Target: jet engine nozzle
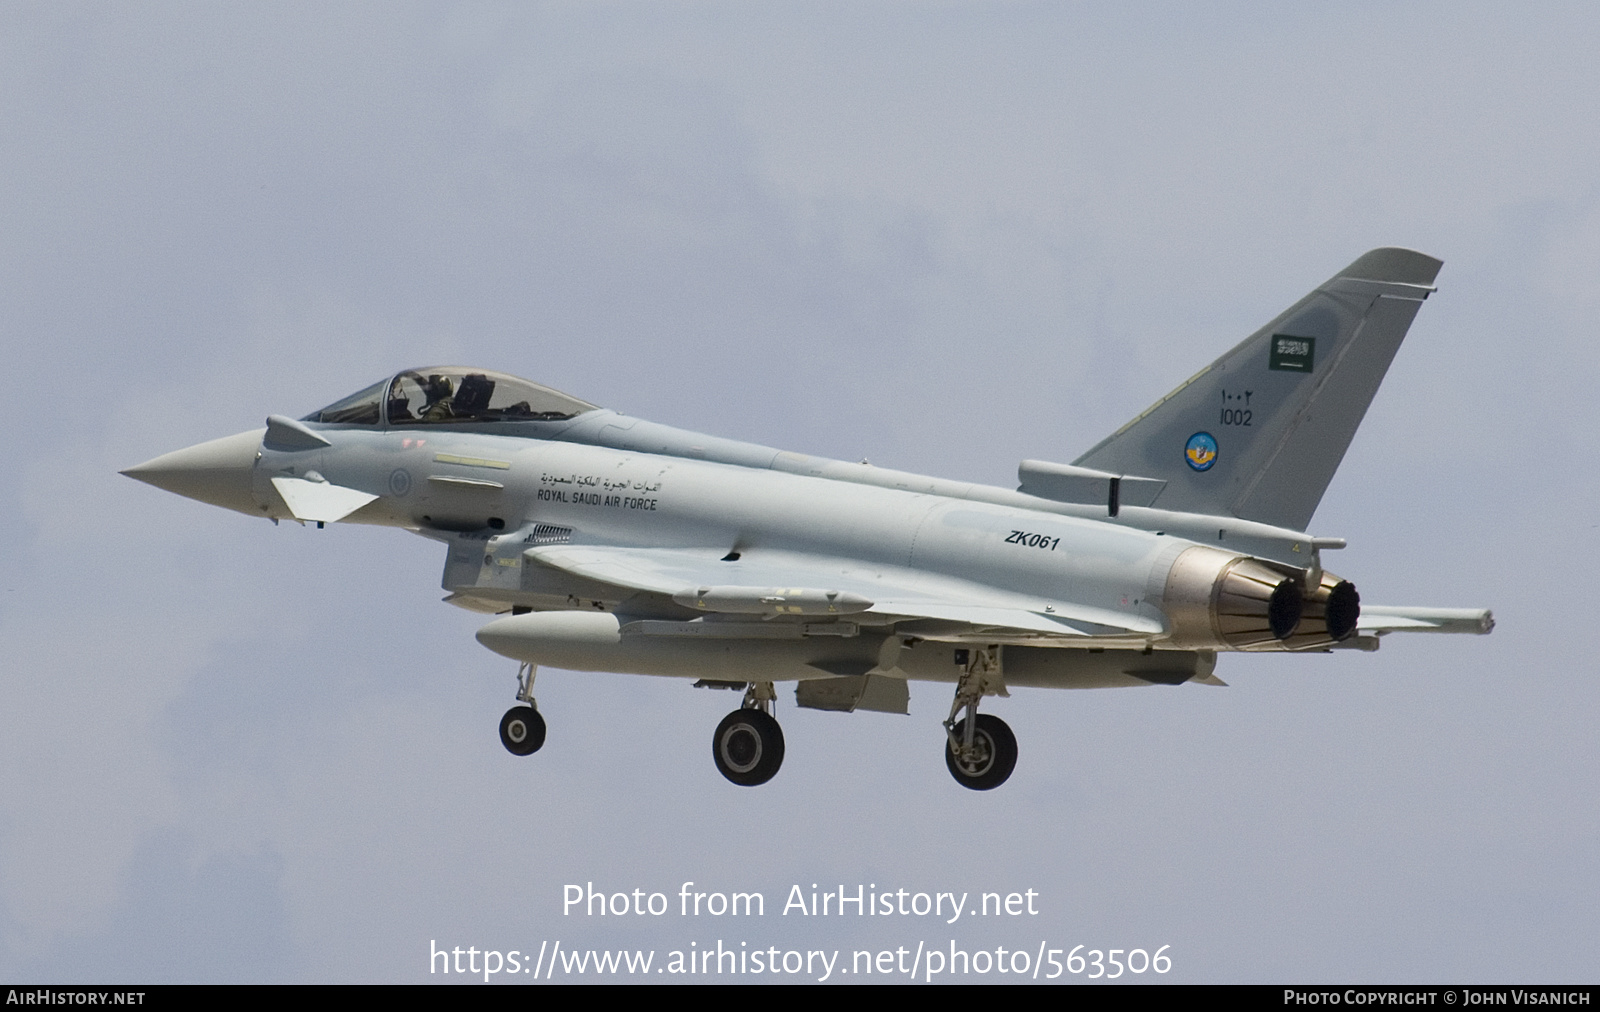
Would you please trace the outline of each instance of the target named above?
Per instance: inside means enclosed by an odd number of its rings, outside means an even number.
[[[1348,638],[1355,632],[1361,612],[1359,595],[1352,583],[1323,571],[1318,588],[1305,596],[1301,622],[1292,635],[1279,642],[1262,645],[1251,649],[1285,651],[1324,650]]]
[[[1203,546],[1186,549],[1174,560],[1166,579],[1162,602],[1171,629],[1170,644],[1184,648],[1279,649],[1300,624],[1306,600],[1298,581],[1258,560]]]

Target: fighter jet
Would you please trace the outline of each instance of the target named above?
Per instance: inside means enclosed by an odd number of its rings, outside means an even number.
[[[668,676],[743,695],[712,735],[713,762],[728,781],[749,787],[770,781],[784,760],[784,736],[774,714],[778,683],[793,683],[798,707],[907,713],[910,681],[954,686],[941,744],[949,771],[961,786],[984,791],[1005,783],[1017,763],[1017,742],[1006,722],[979,707],[1015,688],[1099,688],[1222,682],[1215,675],[1218,653],[1374,650],[1389,632],[1489,633],[1489,610],[1364,606],[1353,583],[1324,569],[1323,556],[1346,542],[1306,533],[1314,513],[1413,318],[1434,287],[1441,260],[1401,248],[1371,250],[1070,464],[1022,460],[1017,489],[986,486],[794,453],[640,420],[501,372],[453,366],[407,369],[299,419],[273,414],[262,428],[168,453],[122,472],[164,490],[275,522],[376,524],[402,528],[446,544],[445,601],[495,617],[476,634],[483,646],[518,662],[516,703],[499,722],[502,745],[516,756],[538,752],[547,734],[533,691],[538,667]]]

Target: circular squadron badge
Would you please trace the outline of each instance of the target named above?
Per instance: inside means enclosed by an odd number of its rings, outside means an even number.
[[[1204,431],[1193,434],[1187,441],[1184,452],[1186,461],[1194,471],[1206,471],[1214,465],[1218,452],[1218,444],[1212,435]]]

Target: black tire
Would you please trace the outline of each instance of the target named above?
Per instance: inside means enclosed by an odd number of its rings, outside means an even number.
[[[728,714],[718,725],[713,738],[713,757],[718,770],[732,783],[742,786],[756,786],[768,782],[779,771],[784,755],[784,740],[780,725],[773,717],[758,709],[741,709]]]
[[[978,714],[973,743],[979,754],[971,763],[958,760],[947,736],[945,752],[947,766],[954,779],[964,787],[974,790],[990,790],[1005,783],[1015,768],[1018,752],[1016,738],[1007,724],[999,718],[989,714]],[[955,725],[954,734],[958,741],[964,738],[966,721],[962,720]]]
[[[532,754],[540,749],[545,742],[546,723],[538,711],[528,706],[518,706],[506,711],[500,723],[500,737],[503,745],[512,755],[524,756]]]

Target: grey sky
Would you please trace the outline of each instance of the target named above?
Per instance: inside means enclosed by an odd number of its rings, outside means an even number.
[[[8,5],[0,19],[0,346],[15,373],[0,478],[0,977],[67,981],[426,980],[429,939],[490,949],[738,943],[846,948],[930,944],[1173,948],[1173,981],[1593,981],[1600,924],[1592,604],[1595,320],[1600,308],[1599,16],[1588,5],[930,5],[86,6]],[[787,763],[764,789],[734,789],[711,767],[708,738],[731,699],[669,680],[545,671],[538,686],[550,743],[532,760],[506,756],[493,729],[514,694],[513,666],[472,641],[481,618],[439,603],[440,546],[392,530],[276,527],[162,493],[114,473],[158,453],[309,411],[405,366],[457,360],[526,376],[620,411],[759,443],[1006,485],[1023,456],[1068,461],[1363,251],[1392,243],[1428,251],[1446,264],[1312,527],[1352,542],[1331,564],[1373,603],[1491,606],[1501,623],[1491,638],[1390,639],[1378,655],[1222,658],[1227,687],[1016,695],[994,706],[1020,738],[1019,770],[1000,792],[972,795],[951,783],[938,752],[947,692],[914,684],[911,717],[798,712],[782,694]],[[791,883],[1040,892],[1043,915],[1004,922],[805,921],[776,914]],[[772,906],[761,922],[563,919],[560,886],[590,880],[609,889],[759,888]]]

